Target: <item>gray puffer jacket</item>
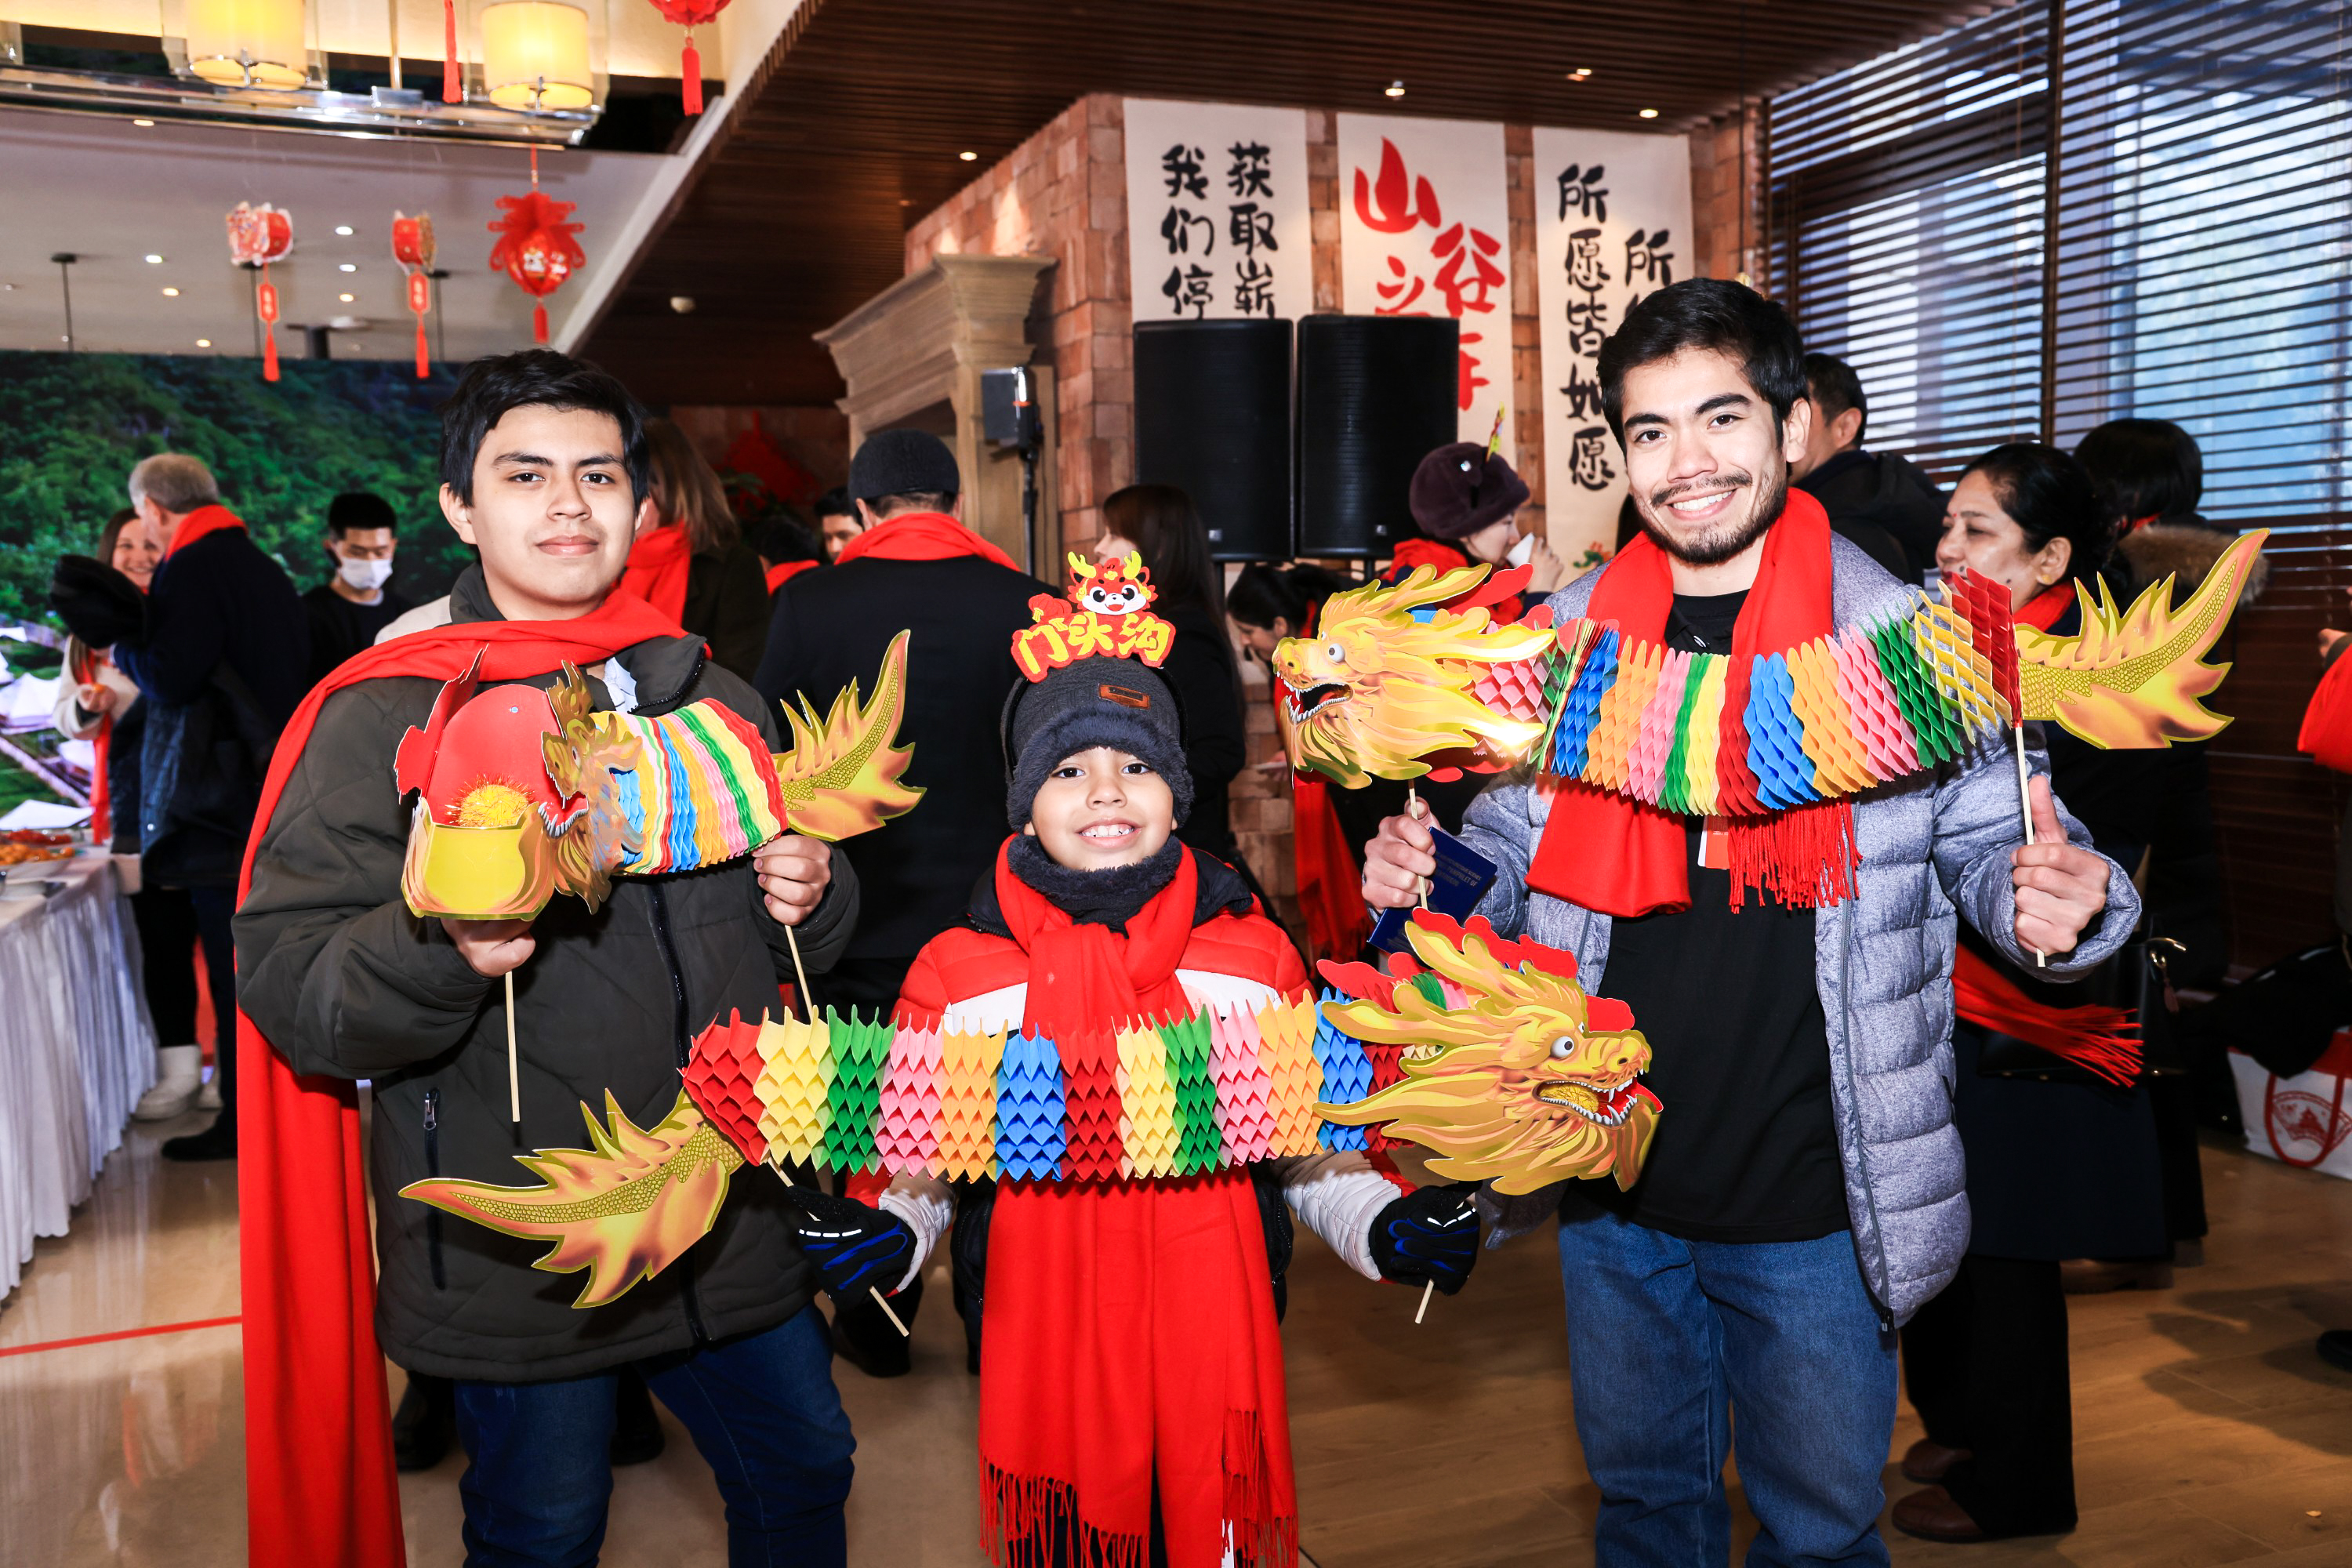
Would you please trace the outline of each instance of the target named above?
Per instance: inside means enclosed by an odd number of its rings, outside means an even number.
[[[2013,761],[2005,747],[1859,797],[1853,814],[1859,864],[1854,898],[1817,912],[1815,973],[1833,1064],[1832,1090],[1853,1241],[1864,1280],[1885,1320],[1899,1325],[1950,1281],[1969,1240],[1962,1148],[1952,1121],[1952,970],[1958,913],[2009,957],[2032,963],[2015,938],[2011,851],[2022,842]],[[1549,795],[1526,784],[1501,784],[1483,794],[1465,816],[1465,840],[1499,865],[1497,882],[1479,909],[1497,928],[1575,952],[1584,984],[1605,993],[1612,919],[1528,889],[1525,877],[1549,812]],[[1833,610],[1839,626],[1902,613],[1909,592],[1844,538],[1832,538]],[[2126,873],[2109,861],[2106,911],[2071,954],[2050,957],[2049,977],[2080,976],[2120,946],[2138,921],[2139,900]],[[1549,600],[1557,618],[1583,615],[1600,574],[1591,572]],[[2071,841],[2087,846],[2089,834],[2060,806]],[[2046,755],[2030,752],[2033,772],[2047,773]]]

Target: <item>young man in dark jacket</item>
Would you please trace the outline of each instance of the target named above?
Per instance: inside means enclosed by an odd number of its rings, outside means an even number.
[[[221,503],[215,478],[200,458],[164,452],[144,459],[131,470],[127,488],[139,521],[163,545],[163,559],[151,582],[144,628],[116,642],[112,657],[144,696],[147,717],[141,743],[140,837],[143,879],[149,887],[186,889],[195,919],[215,1005],[219,1116],[205,1131],[165,1141],[164,1158],[194,1161],[233,1158],[236,1152],[234,996],[230,920],[239,864],[275,739],[308,688],[309,630],[301,604],[284,571],[255,545],[241,520]]]
[[[768,648],[754,681],[765,698],[794,704],[803,692],[820,706],[853,678],[868,681],[897,633],[910,630],[909,668],[922,673],[909,687],[898,738],[915,748],[905,781],[925,790],[921,808],[860,838],[845,856],[855,861],[867,912],[820,1001],[877,1016],[889,1012],[917,952],[936,935],[962,921],[971,888],[991,866],[1005,813],[1005,782],[997,724],[1007,695],[1021,679],[1009,651],[1013,632],[1031,623],[1030,597],[1054,591],[1018,570],[1005,554],[958,520],[961,476],[954,457],[936,437],[912,430],[887,430],[870,436],[853,457],[849,488],[865,528],[844,542],[833,566],[791,578],[776,596]],[[878,1376],[903,1373],[908,1364],[906,1338],[875,1308],[854,1298],[836,1304],[837,1344],[863,1369]],[[898,1300],[899,1318],[910,1320],[919,1301],[919,1282]]]
[[[443,681],[486,644],[522,684],[549,689],[565,657],[585,667],[595,706],[656,715],[711,699],[756,724],[772,747],[782,744],[772,708],[637,599],[613,594],[636,529],[650,522],[641,417],[624,388],[599,371],[545,350],[478,362],[445,413],[442,504],[453,528],[482,555],[452,589],[452,625],[372,650],[370,659],[400,671],[345,680],[285,742],[301,749],[261,836],[238,921],[244,1010],[296,1073],[372,1080],[378,1334],[389,1357],[411,1372],[456,1380],[457,1428],[471,1460],[462,1485],[469,1561],[541,1563],[593,1562],[604,1528],[617,1373],[634,1366],[691,1432],[726,1497],[732,1560],[841,1564],[853,1441],[831,1379],[824,1331],[780,1183],[754,1173],[736,1180],[709,1233],[671,1266],[604,1306],[573,1308],[574,1284],[534,1270],[546,1247],[447,1218],[398,1193],[429,1175],[528,1185],[517,1152],[581,1142],[580,1107],[613,1100],[638,1127],[654,1127],[675,1102],[692,1034],[714,1018],[776,1011],[795,926],[805,963],[822,973],[846,942],[858,900],[823,844],[786,835],[745,858],[664,877],[618,877],[601,909],[559,896],[534,921],[470,921],[415,917],[401,893],[409,817],[392,770],[402,736],[425,721]],[[512,974],[522,1123],[510,1125],[503,977]],[[247,1413],[276,1434],[297,1416],[281,1408]],[[536,623],[536,641],[499,622]]]
[[[1802,453],[1790,465],[1791,479],[1823,506],[1832,531],[1860,545],[1877,563],[1906,582],[1919,583],[1934,562],[1948,499],[1922,469],[1896,453],[1864,451],[1861,445],[1866,430],[1867,401],[1858,376],[1847,363],[1823,353],[1803,355],[1808,400],[1814,413]]]

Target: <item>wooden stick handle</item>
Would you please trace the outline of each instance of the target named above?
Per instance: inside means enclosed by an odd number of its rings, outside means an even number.
[[[814,1016],[814,1005],[793,927],[787,925],[785,931],[796,976],[803,1015],[813,1019]]]
[[[877,1288],[869,1286],[869,1294],[903,1337],[910,1338],[910,1331],[906,1325],[898,1317]]]
[[[2021,723],[2012,728],[2013,752],[2017,773],[2024,842],[2029,847],[2036,842],[2030,793],[2030,773],[2023,727]],[[2047,954],[2036,948],[2035,956],[2037,968],[2047,968]]]
[[[1408,813],[1416,821],[1422,820],[1426,815],[1426,808],[1419,796],[1415,786],[1409,784],[1408,795]],[[1419,880],[1417,891],[1418,907],[1425,910],[1429,906],[1428,900],[1429,880],[1425,877]]]
[[[514,973],[510,969],[504,976],[504,991],[507,1044],[507,1058],[510,1101],[510,1122],[519,1124],[520,1119]]]
[[[1417,1326],[1421,1324],[1433,1291],[1434,1281],[1433,1278],[1425,1282],[1423,1293],[1416,1311],[1414,1321]]]

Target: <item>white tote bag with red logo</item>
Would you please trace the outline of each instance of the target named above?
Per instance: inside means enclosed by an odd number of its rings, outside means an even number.
[[[2290,1079],[2277,1078],[2244,1054],[2230,1052],[2249,1151],[2286,1163],[2352,1181],[2352,1030],[2339,1031],[2309,1071]]]

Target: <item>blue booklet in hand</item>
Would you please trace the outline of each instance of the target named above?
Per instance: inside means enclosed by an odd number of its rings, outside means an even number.
[[[1436,862],[1428,894],[1428,909],[1465,922],[1496,879],[1498,867],[1451,834],[1433,826],[1433,853]],[[1392,909],[1382,912],[1368,942],[1373,947],[1400,953],[1411,951],[1404,935],[1412,909]]]

